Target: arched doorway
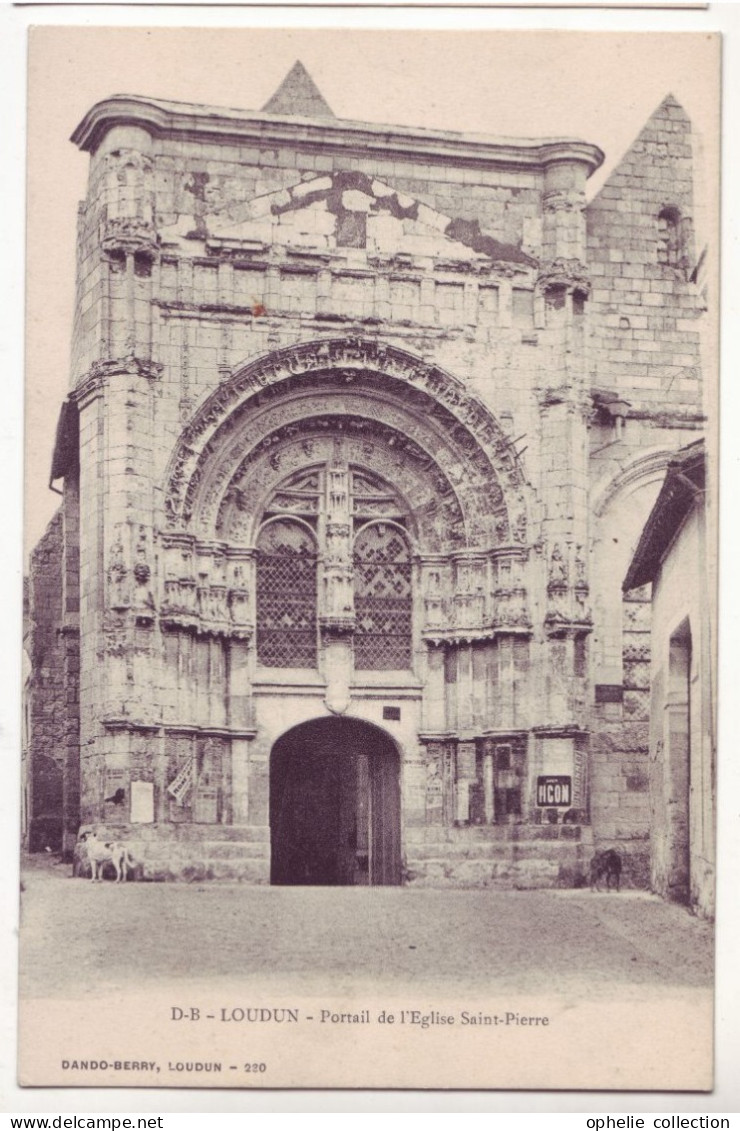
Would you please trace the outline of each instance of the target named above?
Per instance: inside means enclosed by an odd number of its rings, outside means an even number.
[[[273,747],[270,764],[271,883],[275,884],[334,885],[389,885],[401,883],[399,759],[395,744],[382,730],[359,720],[327,717],[299,725],[280,738]]]

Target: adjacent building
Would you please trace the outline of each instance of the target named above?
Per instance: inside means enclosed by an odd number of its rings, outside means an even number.
[[[711,525],[707,523],[705,450],[703,441],[697,441],[678,452],[670,462],[661,491],[647,521],[624,582],[625,591],[652,584],[650,769],[651,889],[671,900],[686,904],[708,918],[714,915],[716,786],[716,695],[713,672],[716,591],[708,551],[713,544]]]

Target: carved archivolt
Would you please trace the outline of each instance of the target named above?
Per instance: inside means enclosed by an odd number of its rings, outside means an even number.
[[[343,339],[309,343],[277,352],[248,365],[214,392],[184,431],[169,466],[165,493],[168,527],[217,538],[226,533],[228,511],[237,491],[264,496],[300,459],[305,466],[312,461],[305,448],[331,434],[347,445],[347,459],[372,468],[380,463],[401,490],[414,494],[422,481],[436,486],[441,499],[448,499],[449,544],[487,545],[527,542],[527,527],[523,475],[512,445],[486,407],[449,374],[401,350],[373,342]]]
[[[398,427],[352,413],[332,415],[331,402],[320,404],[324,411],[290,422],[263,436],[236,465],[228,460],[225,470],[231,473],[224,492],[222,475],[215,474],[203,499],[202,517],[212,520],[216,502],[215,538],[230,544],[252,545],[256,526],[267,498],[287,475],[303,467],[327,465],[340,459],[343,465],[370,470],[390,481],[404,500],[404,510],[413,525],[414,542],[428,552],[439,552],[465,546],[466,530],[463,502],[470,513],[469,523],[481,537],[495,534],[495,523],[508,530],[507,512],[502,490],[494,485],[485,495],[480,471],[469,461],[459,462],[459,454],[447,449],[439,462]],[[470,481],[454,487],[450,477],[457,468],[470,475]],[[447,463],[450,474],[440,469]]]

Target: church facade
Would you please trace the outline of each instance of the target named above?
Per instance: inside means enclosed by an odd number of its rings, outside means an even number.
[[[53,838],[71,852],[80,830],[92,827],[126,841],[148,877],[284,883],[548,886],[580,884],[596,847],[618,847],[630,884],[649,884],[649,590],[621,591],[622,578],[673,454],[702,433],[701,296],[694,271],[691,125],[679,103],[668,96],[597,195],[587,204],[587,180],[604,159],[598,146],[573,139],[509,140],[337,120],[299,64],[261,113],[119,96],[93,106],[72,138],[90,156],[89,191],[79,211],[76,315],[70,392],[60,418],[51,478],[64,486],[62,508],[33,557],[30,586],[31,638],[39,659],[29,685],[30,841]],[[49,684],[62,689],[57,710],[42,710]]]

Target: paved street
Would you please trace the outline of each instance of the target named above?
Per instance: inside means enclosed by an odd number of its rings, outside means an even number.
[[[455,993],[471,988],[531,993],[617,994],[626,998],[709,987],[712,975],[712,927],[682,909],[638,892],[435,890],[388,888],[261,888],[238,885],[112,884],[72,878],[68,866],[35,857],[25,870],[22,900],[21,986],[23,997],[76,997],[114,991],[135,983],[140,991],[176,976],[223,984],[255,978],[277,987],[286,980],[306,994],[326,987],[328,978],[335,991],[347,989],[359,978],[390,989],[436,983]]]

